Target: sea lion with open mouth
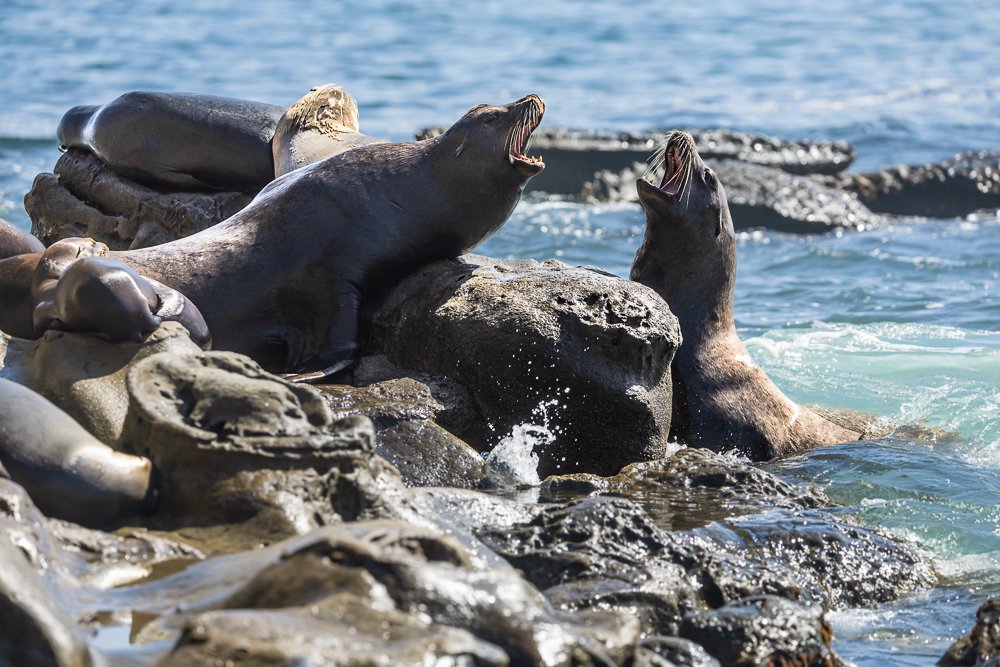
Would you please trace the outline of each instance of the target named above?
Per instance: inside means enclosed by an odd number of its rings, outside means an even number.
[[[542,160],[525,156],[530,135],[541,121],[545,105],[537,95],[529,95],[506,106],[476,105],[443,134],[423,141],[364,145],[282,176],[266,187],[246,208],[222,223],[187,238],[151,248],[113,253],[112,257],[190,297],[206,319],[216,349],[246,353],[272,372],[331,373],[350,364],[358,345],[359,306],[422,265],[466,253],[498,229],[510,215],[527,181],[545,168]]]
[[[787,398],[752,360],[736,331],[733,318],[733,299],[736,269],[735,235],[724,189],[713,171],[703,163],[689,134],[674,131],[654,161],[653,168],[665,164],[665,173],[657,186],[642,178],[636,182],[640,201],[646,213],[646,233],[631,268],[631,279],[655,289],[665,300],[680,322],[683,339],[673,362],[674,403],[670,438],[687,445],[720,451],[736,449],[756,460],[765,460],[817,446],[857,440],[861,434],[841,428]]]

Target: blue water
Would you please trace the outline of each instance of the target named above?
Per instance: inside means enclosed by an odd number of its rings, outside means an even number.
[[[534,91],[548,101],[545,125],[637,130],[668,127],[728,127],[794,138],[846,139],[858,147],[857,169],[940,160],[964,149],[1000,149],[1000,3],[966,1],[789,3],[767,0],[707,4],[489,0],[404,2],[388,0],[276,3],[78,0],[72,3],[34,3],[6,0],[0,7],[0,216],[28,227],[21,200],[36,173],[50,169],[55,160],[54,130],[61,115],[71,105],[105,102],[128,90],[193,91],[288,104],[317,83],[340,82],[358,97],[365,132],[403,141],[422,126],[448,124],[474,103],[507,101]],[[951,640],[969,630],[979,601],[1000,588],[1000,217],[989,212],[966,220],[900,220],[887,229],[804,238],[756,231],[740,236],[736,320],[751,352],[785,391],[798,400],[871,410],[903,422],[918,421],[958,434],[935,442],[901,440],[827,448],[773,466],[783,476],[818,483],[852,515],[917,543],[937,565],[943,585],[886,608],[835,612],[836,649],[859,664],[930,664]],[[480,251],[488,254],[596,264],[626,276],[642,230],[643,219],[635,205],[581,205],[532,196]]]

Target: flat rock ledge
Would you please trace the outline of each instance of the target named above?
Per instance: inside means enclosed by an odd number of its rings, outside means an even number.
[[[466,388],[481,418],[454,433],[482,453],[502,443],[533,438],[540,444],[538,474],[543,477],[556,472],[588,471],[610,474],[629,463],[659,458],[666,450],[672,399],[670,364],[681,337],[677,321],[661,298],[648,288],[595,269],[569,266],[556,261],[507,261],[472,255],[430,265],[407,278],[367,315],[368,335],[363,347],[369,354],[381,354],[406,371],[451,379]]]

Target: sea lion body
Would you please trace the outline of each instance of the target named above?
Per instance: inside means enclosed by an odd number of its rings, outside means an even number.
[[[92,526],[101,526],[148,508],[155,499],[151,462],[147,458],[117,452],[97,440],[59,408],[32,390],[5,379],[0,379],[0,460],[13,480],[25,487],[32,499],[46,515]]]
[[[56,133],[61,149],[80,148],[91,151],[114,171],[139,183],[162,189],[183,191],[226,190],[256,191],[273,179],[274,169],[270,143],[277,122],[285,111],[284,107],[252,101],[184,93],[129,92],[104,105],[74,107],[63,116]]]
[[[0,331],[19,338],[35,338],[32,314],[34,305],[31,296],[31,284],[41,253],[19,255],[0,260]]]
[[[8,221],[0,219],[0,260],[23,254],[40,252],[44,250],[44,245],[34,236],[28,232],[17,227]]]
[[[272,142],[272,150],[275,170],[274,175],[278,177],[302,167],[354,148],[384,141],[360,133],[358,107],[354,98],[341,87],[330,84],[311,89],[309,93],[291,105],[278,121]]]
[[[688,445],[721,451],[736,449],[756,460],[765,460],[822,445],[857,440],[860,434],[846,430],[787,398],[754,362],[737,334],[732,314],[736,266],[735,237],[725,192],[714,173],[704,165],[689,134],[677,131],[670,136],[662,154],[667,169],[658,187],[641,178],[637,183],[640,200],[647,216],[645,236],[632,266],[631,279],[653,288],[663,297],[680,322],[683,339],[673,363],[674,403],[671,438]]]
[[[504,106],[477,105],[441,136],[420,142],[373,144],[357,148],[287,174],[266,187],[246,208],[222,223],[190,237],[152,248],[114,253],[113,257],[187,295],[204,315],[216,348],[245,353],[272,371],[310,371],[349,363],[357,347],[359,305],[423,264],[465,253],[501,226],[515,206],[527,180],[545,166],[522,155],[529,136],[540,121],[545,105],[534,95]]]

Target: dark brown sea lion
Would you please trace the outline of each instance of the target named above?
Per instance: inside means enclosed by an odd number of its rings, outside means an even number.
[[[147,458],[119,453],[97,440],[59,408],[32,390],[5,379],[0,379],[0,460],[13,480],[25,487],[32,499],[46,515],[92,526],[100,526],[145,509],[156,499],[152,477],[152,464]]]
[[[353,96],[339,86],[332,83],[310,89],[309,93],[291,105],[278,122],[272,141],[272,149],[276,177],[353,148],[374,143],[383,143],[383,140],[361,134],[359,130],[358,106]]]
[[[531,95],[504,106],[476,105],[441,136],[418,142],[373,144],[353,149],[283,176],[264,189],[245,209],[218,225],[189,237],[151,248],[115,253],[111,255],[188,296],[205,316],[216,348],[248,354],[272,372],[327,370],[348,365],[356,352],[359,305],[422,265],[468,252],[502,225],[516,205],[527,180],[544,169],[542,161],[524,156],[530,133],[538,126],[545,108],[541,98]]]
[[[33,253],[14,256],[0,261],[0,331],[19,338],[34,338],[32,315],[34,305],[31,296],[31,284],[41,253]]]
[[[6,220],[0,219],[0,260],[23,254],[40,252],[44,250],[44,246],[38,239],[28,232],[17,227]]]
[[[114,171],[139,183],[167,190],[258,190],[274,178],[274,167],[270,143],[276,124],[285,111],[284,107],[252,101],[184,93],[129,92],[103,106],[75,106],[63,116],[56,133],[61,149],[80,148],[93,152]]]
[[[638,194],[646,215],[646,232],[631,269],[631,279],[657,290],[680,321],[683,339],[673,363],[674,397],[671,438],[688,445],[716,450],[739,450],[755,460],[765,460],[817,446],[857,440],[860,434],[839,427],[786,397],[751,358],[738,335],[733,321],[733,298],[736,269],[735,235],[724,189],[712,170],[702,163],[690,134],[674,131],[658,157],[667,166],[658,186],[641,179],[637,181]]]

